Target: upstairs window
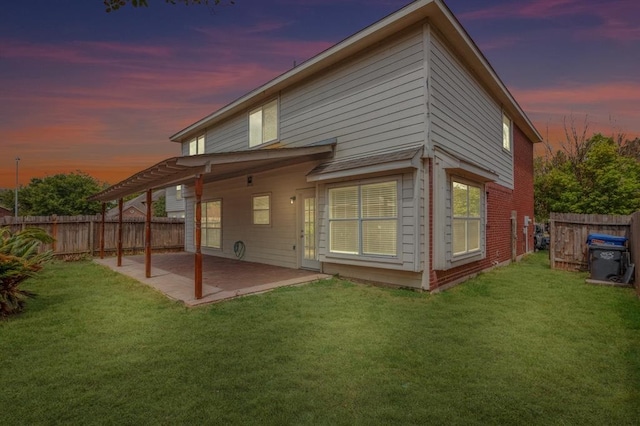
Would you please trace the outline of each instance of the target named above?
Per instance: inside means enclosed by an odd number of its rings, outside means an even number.
[[[278,138],[278,100],[276,99],[250,112],[249,117],[249,146],[253,147],[273,141]]]
[[[452,209],[453,213],[452,240],[452,249],[454,257],[481,251],[481,191],[480,187],[460,182],[453,181],[452,186]]]
[[[503,148],[507,151],[511,151],[512,139],[512,123],[510,119],[503,113]]]
[[[182,185],[177,185],[176,188],[176,192],[175,199],[178,200],[182,200]]]
[[[195,155],[204,154],[205,152],[205,138],[204,134],[203,134],[189,141],[189,155]]]

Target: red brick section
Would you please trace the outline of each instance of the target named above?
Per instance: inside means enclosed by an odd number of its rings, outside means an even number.
[[[487,206],[486,243],[486,257],[482,260],[444,271],[434,271],[431,259],[430,270],[430,289],[433,290],[481,271],[511,259],[511,210],[517,211],[517,241],[516,252],[518,256],[526,253],[526,243],[523,231],[525,215],[533,220],[533,145],[518,128],[514,125],[514,189],[512,190],[494,183],[490,183],[485,186]],[[429,219],[431,240],[428,249],[433,253],[433,205],[431,206]],[[533,251],[533,237],[534,227],[532,221],[528,229],[528,250]],[[433,202],[433,168],[429,165],[430,184],[429,188],[430,198]]]

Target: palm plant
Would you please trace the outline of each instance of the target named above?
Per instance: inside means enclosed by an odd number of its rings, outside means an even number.
[[[51,260],[53,254],[51,250],[39,251],[41,245],[53,242],[53,238],[41,228],[27,228],[21,231],[13,233],[8,227],[2,227],[0,231],[0,319],[21,312],[28,297],[34,297],[35,293],[19,288],[22,282],[39,271],[47,261]]]

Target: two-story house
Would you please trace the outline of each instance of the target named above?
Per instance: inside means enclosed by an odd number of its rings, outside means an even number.
[[[533,227],[527,224],[533,217],[533,145],[542,138],[465,30],[441,0],[418,0],[359,32],[170,137],[182,146],[182,156],[164,161],[104,191],[96,199],[115,199],[128,191],[180,185],[186,213],[186,250],[195,251],[199,232],[203,254],[234,258],[240,246],[245,260],[293,268],[307,268],[341,276],[427,290],[438,290],[493,266],[509,262],[533,249]]]

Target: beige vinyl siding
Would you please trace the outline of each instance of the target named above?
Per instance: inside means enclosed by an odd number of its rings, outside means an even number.
[[[246,176],[203,185],[203,200],[214,199],[222,199],[222,250],[209,251],[203,246],[202,253],[235,259],[233,249],[234,243],[240,240],[245,243],[246,249],[244,260],[292,268],[298,268],[295,247],[297,243],[296,222],[296,204],[291,204],[290,198],[296,194],[296,190],[310,187],[305,178],[306,173],[313,168],[314,164],[308,163],[279,169],[274,171],[253,175],[253,186],[247,187]],[[252,225],[252,196],[267,193],[271,195],[271,225]],[[193,187],[187,193],[188,198],[186,203],[188,215],[186,221],[185,246],[188,251],[194,251]]]
[[[318,244],[319,258],[322,262],[349,265],[370,266],[380,268],[409,271],[420,271],[420,263],[415,251],[419,250],[420,240],[419,227],[416,223],[415,216],[420,213],[420,208],[416,204],[415,189],[415,183],[420,181],[415,179],[414,173],[421,173],[421,171],[400,174],[400,187],[398,193],[398,218],[399,222],[398,253],[396,260],[379,257],[364,256],[356,257],[345,257],[329,252],[328,243],[328,185],[321,184],[318,188],[318,215],[319,219],[318,230]],[[364,177],[361,179],[347,180],[343,182],[345,186],[363,184],[368,182]],[[398,179],[398,174],[385,176],[375,178],[380,181]]]
[[[398,195],[402,200],[399,211],[402,225],[400,243],[400,249],[402,253],[403,264],[409,267],[416,269],[416,260],[414,254],[418,248],[419,236],[414,219],[418,212],[414,196],[415,186],[414,174],[410,173],[404,173],[401,182],[402,187],[401,194]]]
[[[431,32],[430,49],[431,67],[429,71],[431,85],[430,92],[431,142],[466,160],[470,161],[486,169],[492,170],[499,175],[498,183],[508,188],[513,188],[513,163],[511,153],[504,151],[502,145],[502,111],[500,105],[494,101],[484,89],[455,57],[442,41],[436,32]]]
[[[194,206],[195,199],[191,197],[189,198],[184,198],[185,202],[185,250],[193,252],[195,251],[194,223],[195,213],[195,204]],[[189,189],[183,191],[183,195],[187,192],[193,193],[193,187],[186,187]]]
[[[215,153],[224,152],[245,150],[249,149],[248,134],[249,125],[248,122],[248,113],[237,115],[212,128],[208,129],[206,133],[206,153]]]
[[[424,162],[429,160],[423,160],[422,169],[417,172],[416,184],[420,189],[416,197],[417,201],[419,204],[419,215],[415,218],[419,232],[420,239],[419,244],[419,249],[417,253],[419,270],[423,270],[428,282],[429,261],[426,258],[428,247],[425,242],[429,241],[428,228],[427,224],[429,220],[428,203],[428,185],[426,179],[428,172],[428,164]]]
[[[361,266],[344,264],[330,263],[323,264],[323,273],[330,275],[340,275],[340,277],[349,278],[370,282],[386,284],[393,286],[420,289],[422,286],[422,273],[402,270],[393,270],[380,268],[375,265]]]
[[[165,212],[173,212],[184,211],[184,198],[180,199],[181,200],[176,199],[176,186],[172,186],[165,189]]]
[[[424,103],[422,29],[418,27],[327,72],[323,75],[281,94],[281,142],[286,145],[301,146],[334,137],[338,139],[336,159],[352,156],[357,156],[391,147],[398,149],[407,146],[424,143]]]
[[[338,138],[336,159],[352,156],[364,155],[368,152],[391,148],[395,149],[424,143],[425,135],[424,61],[422,37],[422,27],[419,26],[338,66],[281,93],[279,97],[280,106],[279,137],[282,146],[303,146],[331,138]],[[249,149],[248,134],[248,110],[206,130],[206,152],[223,152]]]

